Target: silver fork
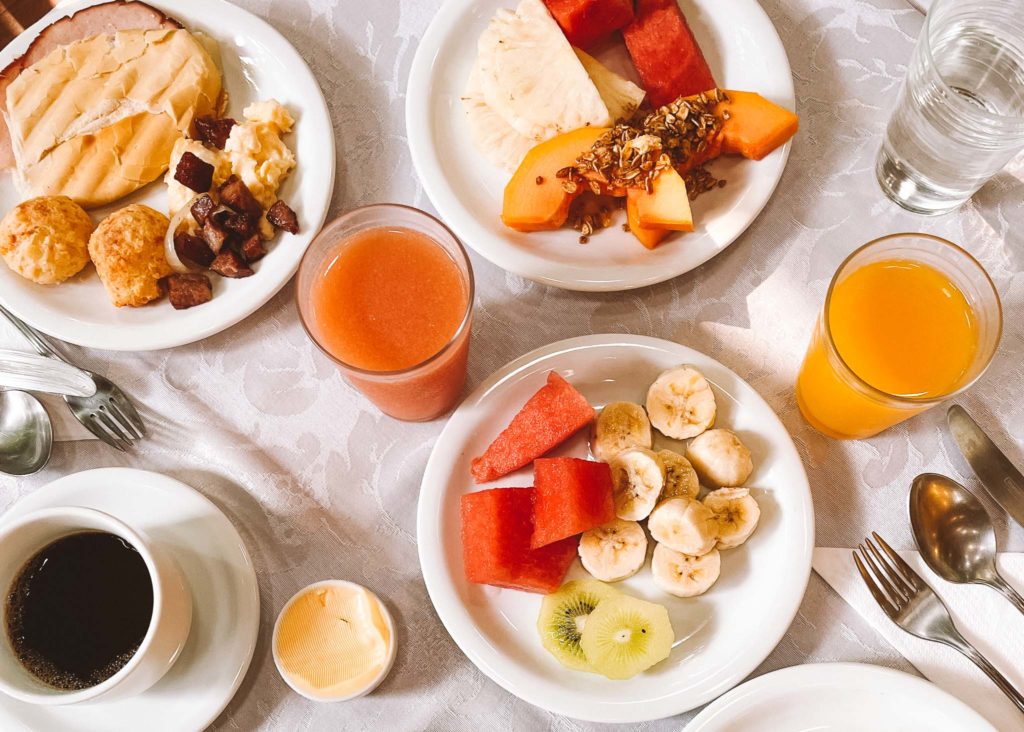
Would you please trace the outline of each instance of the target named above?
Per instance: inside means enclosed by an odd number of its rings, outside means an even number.
[[[121,389],[104,377],[89,371],[81,369],[95,383],[96,393],[89,397],[63,396],[65,401],[76,418],[93,434],[107,444],[123,452],[132,447],[135,441],[146,436],[145,425],[128,397]],[[0,305],[0,311],[32,345],[40,355],[51,357],[70,364],[42,335]]]
[[[903,630],[922,639],[942,643],[959,651],[981,669],[1020,710],[1024,713],[1024,698],[992,664],[966,640],[956,628],[944,603],[914,570],[876,533],[871,534],[882,548],[884,557],[869,537],[858,548],[861,556],[853,552],[853,558],[866,585],[886,615]]]

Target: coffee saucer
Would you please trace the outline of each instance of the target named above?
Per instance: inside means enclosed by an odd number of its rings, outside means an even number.
[[[216,719],[236,693],[252,660],[259,627],[259,592],[253,565],[240,535],[224,514],[210,501],[188,485],[156,473],[124,468],[106,468],[86,471],[60,478],[23,498],[0,517],[0,525],[34,510],[58,506],[80,506],[107,512],[164,546],[174,556],[191,590],[194,605],[192,627],[187,643],[176,663],[158,683],[140,695],[122,700],[81,704],[67,707],[29,705],[0,693],[0,730],[60,730],[68,732],[170,731],[203,730]]]

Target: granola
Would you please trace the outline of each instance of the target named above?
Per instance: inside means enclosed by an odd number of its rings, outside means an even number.
[[[626,188],[641,188],[651,192],[655,177],[669,167],[682,170],[691,201],[703,193],[726,184],[710,174],[702,164],[692,164],[704,156],[721,131],[722,122],[714,111],[719,102],[728,100],[723,91],[716,89],[691,97],[682,97],[651,112],[639,113],[628,121],[618,123],[596,141],[590,150],[579,157],[574,164],[558,171],[556,175],[566,193],[575,193],[584,186],[596,195],[606,192],[622,193]],[[572,215],[569,220],[581,234],[581,244],[595,230],[608,225],[610,217]]]

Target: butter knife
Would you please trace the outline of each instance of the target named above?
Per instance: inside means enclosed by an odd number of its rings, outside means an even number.
[[[965,410],[960,405],[952,405],[947,412],[947,421],[951,435],[975,473],[994,500],[1020,525],[1024,528],[1024,475],[1018,470]]]
[[[81,397],[89,397],[95,394],[96,386],[92,379],[80,369],[58,360],[24,352],[0,349],[0,387]]]

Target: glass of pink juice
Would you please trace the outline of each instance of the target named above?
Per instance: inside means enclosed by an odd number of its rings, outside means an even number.
[[[356,209],[327,224],[305,253],[295,282],[300,319],[313,342],[338,365],[346,379],[386,414],[400,420],[425,421],[443,415],[456,404],[465,383],[474,297],[474,279],[468,255],[452,232],[435,217],[413,208],[390,203]]]

